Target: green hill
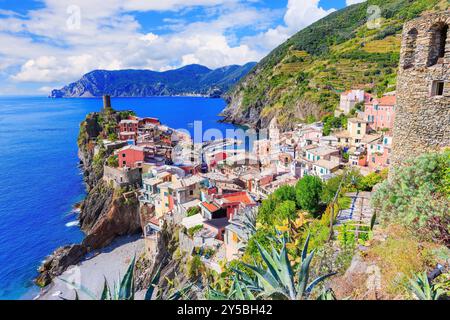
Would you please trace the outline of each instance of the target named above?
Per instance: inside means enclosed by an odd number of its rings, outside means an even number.
[[[339,100],[339,93],[350,88],[363,88],[367,91],[377,95],[395,90],[397,69],[399,58],[402,27],[405,22],[414,18],[425,12],[447,10],[450,6],[448,0],[370,0],[364,3],[353,5],[333,13],[299,32],[273,51],[265,58],[227,94],[228,106],[224,111],[225,121],[243,124],[266,126],[275,115],[283,128],[290,128],[295,122],[319,119],[335,110]],[[371,28],[367,22],[376,12],[371,9],[375,5],[380,8],[381,19],[377,28]]]

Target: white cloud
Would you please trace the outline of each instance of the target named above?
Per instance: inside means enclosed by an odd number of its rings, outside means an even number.
[[[29,12],[26,17],[6,11],[0,19],[0,43],[7,43],[7,46],[0,46],[0,71],[15,69],[9,78],[15,82],[27,82],[48,83],[41,88],[48,88],[51,84],[77,80],[84,74],[95,69],[103,69],[114,70],[126,68],[143,68],[161,71],[194,63],[202,64],[212,68],[233,64],[240,64],[261,59],[269,51],[296,32],[333,11],[324,9],[319,6],[319,0],[289,0],[284,16],[284,24],[277,27],[268,29],[276,17],[273,11],[257,9],[251,5],[254,0],[121,0],[43,0],[46,7]],[[143,32],[140,24],[133,15],[135,11],[170,11],[185,10],[194,6],[206,7],[203,21],[199,18],[193,22],[186,22],[181,13],[180,19],[166,19],[165,32],[160,33],[155,30]],[[268,30],[250,38],[240,39],[234,33],[241,28],[247,28],[255,31]],[[68,6],[79,6],[79,17],[77,10],[68,10]],[[76,23],[78,18],[80,23],[78,29]]]
[[[318,20],[337,10],[334,9],[325,10],[320,6],[320,0],[288,0],[287,10],[284,17],[284,24],[268,30],[255,36],[246,38],[244,43],[256,44],[260,50],[269,50],[280,44],[294,34]]]
[[[346,4],[347,6],[359,3],[365,2],[368,0],[346,0]]]

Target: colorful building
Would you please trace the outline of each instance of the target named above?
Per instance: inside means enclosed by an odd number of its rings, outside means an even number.
[[[145,160],[146,153],[145,148],[132,145],[130,145],[116,151],[117,157],[118,155],[119,167],[122,168],[126,167],[131,168],[142,167]]]
[[[375,99],[371,102],[365,105],[364,118],[367,122],[370,129],[377,131],[385,129],[392,130],[394,125],[395,117],[395,113],[396,97],[394,94],[389,96],[384,96],[379,99]]]

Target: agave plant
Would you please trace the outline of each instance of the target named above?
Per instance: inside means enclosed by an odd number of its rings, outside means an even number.
[[[295,273],[291,266],[286,247],[286,238],[282,236],[282,248],[279,254],[273,247],[271,255],[267,250],[257,243],[258,249],[267,268],[261,266],[245,264],[244,265],[251,270],[256,277],[256,281],[252,286],[257,288],[259,292],[259,297],[264,298],[268,298],[296,300],[308,299],[312,291],[315,287],[326,279],[337,273],[331,273],[318,277],[309,283],[310,269],[310,265],[315,253],[315,250],[308,254],[308,247],[311,236],[308,236],[301,254],[301,263]]]
[[[135,300],[135,294],[136,292],[134,284],[135,257],[130,264],[125,274],[122,279],[111,287],[105,278],[103,289],[100,297],[96,297],[91,291],[86,288],[82,287],[79,288],[83,293],[93,300]],[[160,279],[161,271],[161,266],[159,266],[151,281],[150,285],[145,294],[144,300],[159,300],[163,299],[162,290],[155,290],[157,287]],[[180,290],[177,290],[169,294],[170,295],[164,299],[166,300],[179,300],[186,297],[193,284],[189,284]],[[75,290],[75,300],[79,300],[79,295],[77,290]],[[74,287],[74,284],[62,279],[61,280]]]
[[[413,278],[415,279],[410,279],[410,290],[417,300],[438,300],[444,293],[444,291],[436,286],[430,283],[430,282],[425,271],[424,273],[418,274]]]
[[[256,226],[257,222],[257,218],[258,210],[257,208],[251,208],[244,211],[241,223],[241,227],[239,236],[241,241],[238,245],[238,249],[243,253],[248,244],[249,239],[257,232]]]
[[[255,296],[246,284],[235,275],[233,281],[233,283],[228,293],[228,294],[223,293],[214,289],[210,287],[207,292],[206,297],[209,300],[256,300]]]
[[[322,300],[333,301],[337,300],[337,299],[333,290],[332,289],[328,289],[321,293],[317,299],[318,300]]]

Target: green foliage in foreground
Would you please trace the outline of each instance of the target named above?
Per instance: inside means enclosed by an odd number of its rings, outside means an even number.
[[[135,271],[135,265],[136,259],[134,258],[128,267],[127,271],[121,280],[112,287],[108,283],[106,279],[105,280],[103,290],[101,295],[99,298],[89,290],[81,286],[80,290],[93,300],[135,300],[136,289],[135,288],[135,279],[134,275]],[[180,290],[175,291],[168,296],[163,298],[162,290],[156,290],[160,279],[161,271],[161,267],[160,265],[152,279],[150,285],[145,294],[144,300],[179,300],[186,297],[193,284],[189,284]],[[79,294],[77,290],[75,290],[76,295],[74,299],[79,300]],[[74,284],[62,279],[61,280],[72,286],[76,286]]]
[[[234,299],[239,300],[252,298],[263,299],[300,300],[308,299],[313,289],[325,280],[336,273],[331,273],[324,275],[310,281],[310,268],[311,262],[315,254],[315,249],[308,254],[308,248],[310,237],[308,236],[301,254],[301,262],[297,269],[293,269],[288,254],[286,237],[282,236],[280,252],[273,247],[271,253],[257,243],[258,249],[264,264],[244,264],[245,267],[250,270],[251,276],[239,270],[235,270],[236,274],[233,280],[233,284],[228,294],[222,293],[210,288],[207,297],[213,299]],[[325,294],[320,297],[324,299],[331,299],[335,295]]]
[[[414,276],[416,277],[410,280],[410,290],[416,299],[421,300],[439,300],[444,293],[444,291],[436,286],[431,284],[427,276],[426,272]]]
[[[320,208],[320,204],[321,196],[323,188],[323,184],[319,177],[313,176],[306,176],[297,183],[296,190],[296,197],[298,206],[303,209],[311,213],[317,213]]]
[[[386,222],[391,220],[402,224],[419,234],[432,240],[439,241],[449,245],[450,241],[450,217],[447,210],[450,206],[450,195],[448,192],[448,188],[450,160],[450,150],[442,152],[426,154],[407,162],[406,165],[395,169],[392,178],[383,182],[376,192],[372,200],[374,206],[377,210],[381,219]]]

